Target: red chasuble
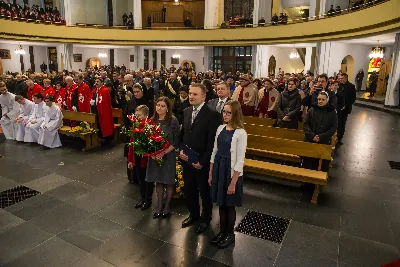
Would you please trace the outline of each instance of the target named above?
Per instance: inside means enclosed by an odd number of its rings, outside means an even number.
[[[56,93],[55,89],[50,86],[47,88],[46,87],[43,94],[45,98],[49,95],[53,97],[54,97],[55,93]]]
[[[90,105],[91,95],[91,91],[89,87],[86,83],[82,83],[81,85],[77,87],[78,91],[78,107],[77,107],[79,112],[85,112],[90,113]]]
[[[114,124],[112,116],[112,110],[110,93],[109,93],[108,89],[103,86],[97,91],[97,104],[98,118],[101,129],[101,132],[104,138],[105,137],[112,135],[114,131]],[[96,93],[95,88],[94,93]]]
[[[66,100],[67,108],[68,110],[72,110],[72,102],[75,90],[77,86],[74,82],[69,88],[67,86],[66,89]]]
[[[43,89],[42,86],[41,86],[36,83],[34,83],[33,88],[28,87],[27,94],[28,99],[32,101],[33,99],[33,95],[38,93],[42,93]]]
[[[61,88],[58,93],[57,91],[54,96],[55,102],[55,103],[59,105],[61,109],[64,109],[65,90],[65,88]]]

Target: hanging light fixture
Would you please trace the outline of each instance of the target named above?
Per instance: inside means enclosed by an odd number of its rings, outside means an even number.
[[[179,59],[180,57],[180,53],[179,55],[176,51],[175,54],[174,53],[172,57],[176,59],[176,58]]]
[[[27,53],[25,51],[20,44],[19,44],[17,48],[15,49],[15,53],[19,55],[24,55]]]
[[[106,53],[102,50],[101,50],[98,55],[99,58],[107,58],[107,53]]]
[[[300,56],[296,50],[294,49],[293,49],[289,56],[291,60],[292,59],[296,59],[300,58]]]
[[[384,55],[383,50],[383,46],[382,48],[379,44],[379,40],[377,46],[373,48],[369,55],[369,58],[383,58]]]

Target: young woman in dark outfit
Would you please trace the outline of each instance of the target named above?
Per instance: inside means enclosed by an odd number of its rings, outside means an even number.
[[[247,134],[244,129],[243,124],[243,118],[241,106],[238,101],[229,101],[224,105],[223,116],[225,125],[219,126],[216,135],[213,151],[210,162],[211,162],[208,182],[211,187],[211,193],[213,202],[219,206],[220,224],[220,232],[212,239],[211,243],[216,245],[220,248],[225,248],[235,241],[234,228],[236,217],[235,206],[242,206],[243,186],[243,168],[247,142]]]

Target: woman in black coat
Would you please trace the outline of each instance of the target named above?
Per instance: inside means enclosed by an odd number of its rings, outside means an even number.
[[[190,106],[188,95],[188,90],[187,86],[183,85],[180,89],[180,95],[178,99],[174,102],[173,108],[173,112],[175,116],[178,119],[180,126],[183,122],[183,111]]]
[[[277,127],[292,129],[298,129],[298,119],[301,107],[301,97],[299,91],[296,87],[296,79],[289,79],[288,84],[288,89],[282,92],[278,100],[277,105],[277,110],[278,116],[277,123]]]
[[[327,92],[320,92],[318,95],[318,105],[314,106],[310,109],[308,111],[303,127],[304,132],[305,136],[304,141],[307,142],[330,145],[332,138],[336,131],[338,126],[338,121],[337,114],[334,107],[328,104],[329,102],[329,97]],[[303,167],[309,169],[317,170],[319,165],[319,159],[304,157],[303,160]],[[322,165],[322,171],[328,171],[329,167],[329,160],[323,160]]]

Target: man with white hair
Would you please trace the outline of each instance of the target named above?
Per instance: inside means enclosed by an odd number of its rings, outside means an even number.
[[[39,93],[33,96],[33,100],[35,104],[34,110],[31,116],[28,120],[26,124],[25,131],[24,142],[33,143],[37,143],[39,138],[39,128],[44,120],[47,110],[48,109],[43,101],[43,95]]]
[[[5,82],[0,81],[0,104],[2,108],[2,116],[0,122],[1,127],[6,139],[15,140],[16,132],[16,122],[15,120],[20,113],[20,109],[19,105],[15,100],[15,95],[9,92],[8,91]]]
[[[63,115],[61,110],[54,102],[54,98],[50,95],[45,98],[45,102],[47,109],[48,107],[44,120],[39,129],[39,136],[38,143],[46,147],[51,148],[61,147],[62,145],[59,137],[58,130],[63,124]]]
[[[33,99],[33,95],[37,94],[38,93],[42,93],[43,89],[39,84],[35,83],[30,79],[26,81],[27,87],[28,85],[27,92],[27,98],[32,101]]]
[[[77,111],[77,108],[73,106],[73,101],[75,92],[77,85],[71,76],[67,76],[68,77],[65,77],[66,88],[65,86],[66,91],[65,95],[64,106],[68,110],[72,110]]]
[[[20,113],[18,117],[16,119],[17,124],[16,139],[18,141],[24,141],[25,131],[25,126],[27,122],[31,116],[33,112],[35,105],[33,102],[27,99],[20,95],[16,95],[14,100],[20,104]]]

